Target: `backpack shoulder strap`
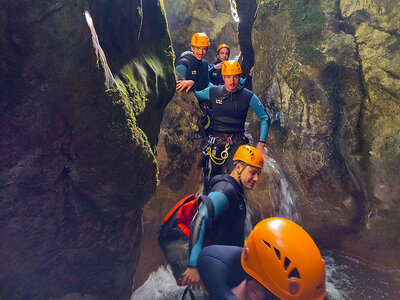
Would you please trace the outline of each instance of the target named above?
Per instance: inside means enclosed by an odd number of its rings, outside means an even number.
[[[203,202],[207,209],[208,213],[208,224],[211,224],[215,217],[215,213],[214,206],[210,197],[206,195],[201,195],[198,200],[198,204],[201,204],[199,203]]]

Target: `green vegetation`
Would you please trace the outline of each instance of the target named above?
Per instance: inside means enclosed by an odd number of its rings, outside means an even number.
[[[296,49],[302,63],[312,65],[319,65],[323,63],[324,59],[324,54],[319,50],[323,38],[322,33],[325,23],[325,15],[317,0],[267,0],[259,2],[255,27],[261,25],[259,23],[266,19],[268,15],[272,14],[277,15],[281,14],[288,20],[296,38]]]
[[[295,33],[298,42],[297,47],[298,53],[302,59],[302,62],[306,64],[321,64],[324,60],[324,55],[320,52],[318,48],[322,41],[322,32],[325,22],[325,15],[321,8],[318,7],[318,1],[298,0],[288,0],[283,8],[284,15],[290,20],[291,27]]]

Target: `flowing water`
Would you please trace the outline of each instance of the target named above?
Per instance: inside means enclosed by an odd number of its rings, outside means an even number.
[[[396,300],[400,299],[400,273],[372,267],[364,262],[348,256],[330,251],[322,251],[326,263],[327,283],[326,281],[328,300],[362,300],[367,299],[376,300],[380,299],[391,300]],[[160,300],[181,299],[184,289],[175,285],[175,280],[169,268],[160,267],[157,271],[152,273],[144,284],[135,291],[130,300]],[[196,296],[197,300],[205,299],[199,291]]]

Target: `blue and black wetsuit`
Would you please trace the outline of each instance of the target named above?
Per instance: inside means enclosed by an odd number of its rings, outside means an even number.
[[[200,91],[196,91],[195,94],[199,102],[210,101],[212,109],[211,123],[208,129],[208,141],[204,151],[203,163],[204,177],[204,185],[206,192],[209,187],[208,181],[216,175],[222,173],[224,164],[227,168],[227,173],[229,173],[235,168],[232,159],[234,154],[239,146],[250,142],[244,135],[245,131],[245,122],[250,106],[261,120],[259,141],[265,142],[267,137],[269,126],[269,117],[264,108],[261,102],[254,93],[240,85],[236,91],[231,93],[227,91],[224,85],[220,86],[213,86]],[[225,163],[220,165],[215,163],[215,159],[211,159],[211,154],[214,157],[221,157],[221,153],[225,150],[227,143],[229,147],[228,156]]]
[[[246,274],[241,265],[241,257],[242,247],[230,246],[213,245],[203,248],[199,255],[197,267],[202,281],[204,285],[209,293],[211,299],[226,300],[237,300],[238,298],[232,293],[231,289],[237,286],[246,278]]]
[[[212,219],[206,205],[203,205],[198,211],[191,224],[189,239],[189,267],[196,267],[198,255],[205,244],[209,245],[211,244],[228,245],[243,246],[244,242],[244,226],[246,215],[246,205],[244,198],[243,189],[239,185],[234,178],[227,174],[215,176],[210,183],[212,186],[210,193],[208,195],[213,205],[214,215]]]
[[[187,52],[189,53],[184,54],[176,61],[175,68],[176,72],[180,74],[185,80],[192,80],[195,82],[194,86],[194,90],[199,91],[204,89],[212,85],[209,78],[209,66],[206,60],[202,59],[203,60],[198,60],[191,52]]]
[[[222,77],[221,73],[221,69],[216,69],[213,67],[217,64],[221,63],[221,60],[217,59],[219,60],[216,61],[212,64],[210,64],[209,73],[209,77],[212,84],[217,85],[224,85],[223,77]]]

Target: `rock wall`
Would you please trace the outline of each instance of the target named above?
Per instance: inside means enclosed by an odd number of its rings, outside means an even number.
[[[204,142],[205,133],[202,127],[201,116],[198,102],[193,92],[187,93],[181,92],[175,94],[172,101],[168,104],[163,117],[161,125],[160,137],[157,149],[157,160],[159,163],[159,176],[160,182],[154,195],[145,206],[143,216],[144,229],[142,253],[139,264],[134,283],[134,288],[141,286],[148,277],[150,273],[157,270],[160,265],[166,265],[166,261],[163,254],[160,249],[157,241],[158,237],[158,231],[164,217],[173,206],[183,197],[188,194],[202,191],[201,150]]]
[[[133,276],[139,256],[142,232],[141,219],[143,205],[155,191],[158,171],[154,151],[157,144],[161,118],[165,107],[174,93],[173,53],[162,2],[154,0],[148,1],[17,1],[3,0],[0,4],[0,235],[0,299],[128,299],[131,293]]]
[[[324,1],[267,0],[259,1],[252,34],[252,39],[255,55],[254,89],[267,106],[272,118],[272,128],[269,137],[269,146],[300,196],[300,208],[304,226],[318,238],[321,245],[338,248],[364,257],[374,262],[400,267],[400,256],[397,250],[400,242],[400,226],[396,221],[400,216],[399,189],[400,142],[399,109],[400,90],[399,5],[392,1]]]

